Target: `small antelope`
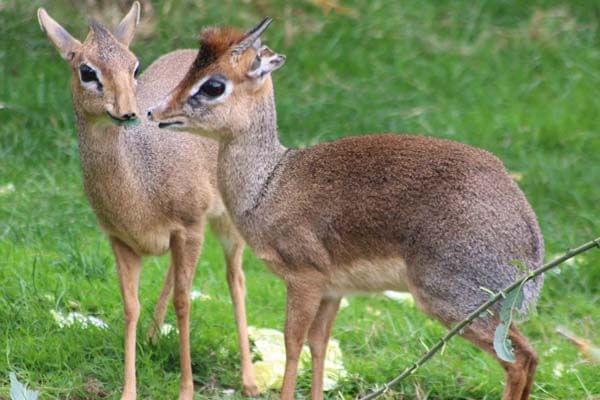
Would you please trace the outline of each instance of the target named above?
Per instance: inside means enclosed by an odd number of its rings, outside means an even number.
[[[174,303],[180,335],[181,380],[179,399],[192,400],[193,390],[189,336],[189,292],[203,240],[205,225],[207,221],[223,246],[227,265],[227,278],[234,307],[241,358],[243,391],[248,395],[258,395],[250,357],[245,307],[245,286],[242,268],[243,241],[228,217],[216,185],[217,146],[214,141],[179,133],[161,131],[147,121],[139,121],[138,105],[145,108],[168,93],[183,76],[185,70],[194,60],[195,50],[179,50],[165,55],[156,61],[136,80],[140,70],[139,62],[128,48],[139,20],[140,6],[137,1],[112,33],[97,22],[91,22],[91,30],[83,44],[74,38],[42,9],[37,10],[41,28],[72,68],[71,88],[78,129],[79,146],[85,191],[102,229],[108,235],[116,260],[124,306],[125,322],[125,379],[122,400],[136,399],[135,349],[136,345],[136,327],[140,312],[138,286],[142,256],[171,252],[171,262],[156,309],[150,336],[155,336],[164,319],[167,302],[174,286]]]
[[[306,337],[312,354],[312,399],[322,399],[324,356],[330,333],[342,296],[359,292],[391,290],[410,291],[421,310],[450,327],[488,299],[481,287],[497,291],[511,283],[521,272],[510,263],[517,258],[531,268],[541,265],[543,254],[543,241],[535,215],[524,196],[497,158],[485,151],[450,141],[417,136],[385,134],[346,138],[302,149],[287,149],[279,142],[271,73],[282,66],[286,58],[261,45],[259,37],[271,21],[266,19],[244,35],[229,28],[210,28],[202,31],[199,55],[183,79],[163,101],[147,113],[159,124],[219,140],[217,173],[220,191],[230,215],[246,242],[276,275],[284,279],[288,293],[285,329],[286,366],[281,399],[293,400],[300,349]],[[507,373],[503,399],[528,399],[538,358],[524,336],[513,326],[510,331],[516,362],[509,364],[498,359]],[[499,321],[497,317],[480,318],[463,332],[464,337],[493,356],[494,331]],[[537,298],[543,282],[540,278],[524,286],[524,304],[529,307]]]

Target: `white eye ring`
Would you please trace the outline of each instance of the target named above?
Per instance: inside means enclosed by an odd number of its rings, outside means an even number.
[[[194,98],[194,96],[199,97],[200,101],[205,104],[216,104],[221,103],[232,93],[234,84],[229,80],[222,76],[218,75],[212,75],[204,78],[199,81],[193,86],[189,92],[188,98]],[[211,79],[217,79],[225,84],[225,88],[224,92],[220,95],[216,97],[211,98],[206,96],[197,96],[198,92],[205,82]]]
[[[137,80],[138,77],[141,72],[140,67],[140,63],[138,60],[134,69],[134,80]]]
[[[87,82],[81,81],[82,86],[86,89],[92,91],[96,92],[100,92],[101,91],[98,86],[98,82]]]

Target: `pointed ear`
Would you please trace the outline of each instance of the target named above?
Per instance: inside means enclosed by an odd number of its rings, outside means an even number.
[[[78,40],[72,37],[64,28],[48,15],[48,14],[43,8],[39,8],[37,13],[38,21],[43,32],[45,32],[50,40],[58,50],[64,60],[70,61],[73,59],[77,51],[79,51],[81,44]]]
[[[249,78],[258,79],[280,68],[285,63],[286,57],[283,55],[276,53],[266,46],[263,46],[258,49],[256,57],[249,70],[246,74]]]
[[[129,46],[134,36],[136,28],[139,23],[140,19],[140,9],[141,9],[139,1],[135,1],[127,14],[115,29],[114,34],[115,38],[121,42],[124,46]]]

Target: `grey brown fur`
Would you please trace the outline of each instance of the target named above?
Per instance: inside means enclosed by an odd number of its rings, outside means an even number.
[[[324,353],[341,297],[349,293],[393,289],[410,291],[421,309],[447,326],[459,320],[488,298],[482,289],[499,290],[514,281],[520,273],[512,260],[522,260],[531,270],[543,262],[543,241],[534,212],[499,160],[488,152],[451,141],[408,135],[375,135],[347,138],[302,149],[285,149],[279,141],[270,72],[280,67],[285,58],[266,48],[252,46],[243,54],[234,54],[235,46],[223,52],[211,65],[190,69],[185,78],[161,104],[150,111],[156,121],[177,121],[181,129],[220,140],[218,164],[219,188],[232,219],[251,248],[287,285],[286,335],[286,370],[280,398],[293,400],[300,351],[304,340],[309,339],[313,365],[311,399],[322,399]],[[502,362],[507,378],[503,399],[525,400],[529,397],[538,357],[515,326],[509,334],[515,346],[515,364]],[[186,103],[190,88],[198,81],[214,74],[225,75],[234,89],[221,99],[195,108]],[[498,322],[496,316],[477,320],[462,336],[491,354],[494,329]],[[538,296],[542,282],[541,278],[525,287],[525,305],[530,306]],[[204,40],[213,42],[217,36],[213,30]]]
[[[454,142],[418,136],[382,135],[347,138],[302,149],[286,149],[278,142],[273,122],[274,108],[267,101],[252,111],[253,115],[266,114],[256,120],[265,122],[264,126],[253,125],[248,131],[232,141],[221,145],[219,169],[220,187],[237,226],[252,247],[261,249],[268,260],[297,268],[308,266],[323,271],[361,259],[402,257],[407,264],[411,284],[427,291],[430,302],[443,303],[445,307],[433,307],[437,316],[447,324],[458,321],[488,298],[482,287],[497,291],[514,281],[521,272],[512,262],[519,259],[532,268],[541,265],[543,257],[543,242],[535,216],[521,191],[506,172],[501,162],[488,152]],[[541,285],[541,278],[525,287],[525,304],[535,301]],[[271,166],[261,175],[260,167]],[[392,289],[383,287],[371,290]]]
[[[139,254],[158,255],[168,251],[171,232],[203,224],[207,216],[225,216],[221,200],[216,191],[216,145],[208,140],[195,138],[185,134],[172,134],[144,121],[138,126],[124,128],[110,125],[104,126],[99,134],[97,127],[88,124],[74,96],[74,105],[77,117],[80,155],[86,193],[103,229],[126,243]],[[142,109],[174,85],[173,78],[182,78],[180,65],[190,65],[195,55],[191,50],[181,50],[163,56],[149,67],[139,78],[137,93],[138,105]],[[157,232],[152,236],[147,234]]]
[[[108,236],[116,258],[125,311],[125,382],[122,399],[136,399],[135,350],[136,327],[140,311],[137,290],[142,256],[171,253],[171,263],[157,307],[150,336],[155,340],[166,313],[166,303],[172,291],[180,335],[181,371],[180,400],[192,400],[193,390],[189,338],[189,293],[207,221],[223,246],[227,263],[227,277],[234,306],[242,363],[242,378],[245,394],[258,394],[252,370],[249,348],[244,301],[245,291],[241,259],[244,243],[229,219],[218,191],[216,179],[217,144],[213,141],[183,133],[164,131],[144,120],[137,126],[116,126],[109,116],[139,115],[138,108],[145,109],[165,95],[183,78],[185,71],[195,59],[195,50],[179,50],[165,55],[153,63],[136,82],[133,76],[137,60],[127,47],[139,18],[139,3],[135,4],[114,35],[95,21],[91,25],[91,31],[83,44],[74,39],[41,9],[37,14],[43,29],[71,65],[73,104],[77,118],[80,157],[85,191],[100,225]],[[80,79],[79,69],[82,64],[92,66],[103,82],[88,89]]]

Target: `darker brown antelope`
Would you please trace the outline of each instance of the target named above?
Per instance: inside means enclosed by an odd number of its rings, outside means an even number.
[[[136,1],[127,15],[113,32],[93,21],[91,30],[83,44],[74,38],[42,9],[38,11],[39,24],[70,66],[72,95],[77,121],[80,154],[85,191],[101,227],[108,235],[116,260],[124,306],[125,320],[125,380],[122,399],[131,400],[136,398],[135,353],[136,343],[136,328],[139,316],[138,285],[142,256],[171,252],[171,262],[154,316],[153,336],[164,320],[167,302],[174,286],[174,303],[180,335],[181,377],[180,400],[192,400],[193,392],[189,337],[189,292],[204,236],[204,228],[207,220],[223,246],[227,265],[227,277],[235,312],[241,358],[243,387],[246,394],[258,395],[253,375],[246,326],[244,274],[241,267],[243,242],[227,215],[216,185],[217,145],[211,140],[180,133],[162,131],[146,121],[138,121],[138,105],[144,109],[164,96],[183,78],[186,69],[194,60],[195,50],[180,50],[165,55],[152,64],[137,80],[140,64],[128,48],[138,23],[140,6]]]
[[[302,149],[287,149],[279,142],[271,73],[283,65],[285,58],[260,44],[259,37],[270,22],[269,18],[244,35],[230,29],[209,28],[202,33],[198,57],[181,82],[160,104],[148,112],[156,122],[219,140],[218,170],[219,188],[234,223],[251,248],[287,286],[287,308],[285,328],[286,366],[281,399],[293,399],[299,355],[306,337],[312,353],[312,399],[322,399],[324,356],[332,324],[342,297],[351,293],[389,290],[410,291],[421,310],[450,327],[486,300],[488,296],[481,288],[500,290],[517,278],[520,272],[512,263],[516,258],[532,268],[542,264],[543,242],[534,212],[499,160],[486,151],[450,141],[418,136],[385,134],[346,138]],[[528,399],[538,358],[524,336],[513,326],[510,330],[516,360],[513,364],[498,360],[507,373],[503,399]],[[463,332],[463,337],[494,356],[493,339],[498,317],[479,318]],[[524,287],[524,307],[530,306],[537,298],[543,281],[539,278]]]

